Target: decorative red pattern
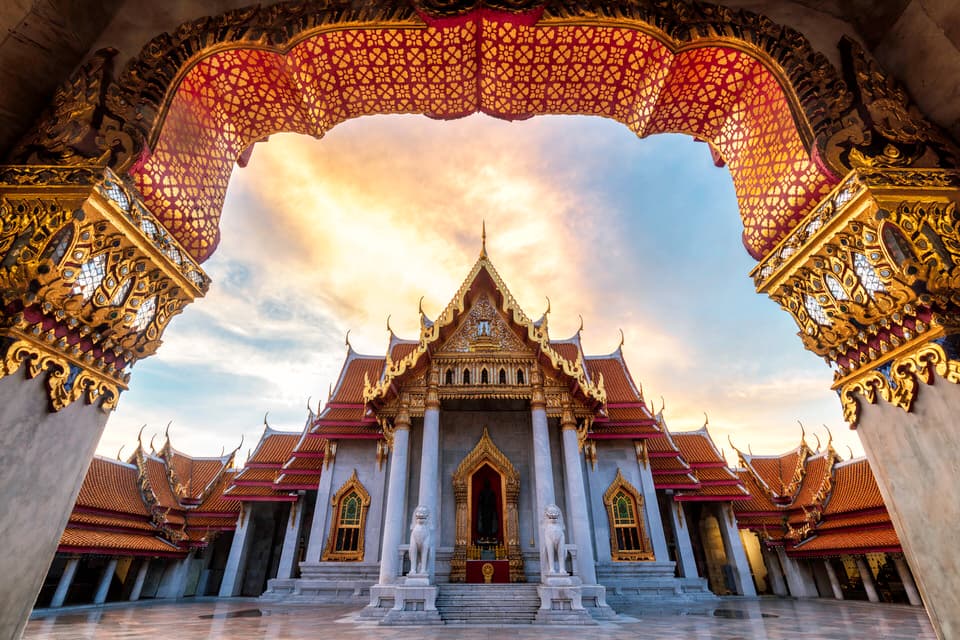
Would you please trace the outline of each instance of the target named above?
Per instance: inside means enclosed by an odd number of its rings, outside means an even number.
[[[768,252],[832,186],[833,178],[817,168],[798,136],[782,86],[768,69],[743,51],[717,46],[690,49],[674,54],[652,35],[624,27],[519,24],[480,12],[472,19],[440,22],[428,28],[354,28],[315,34],[284,54],[253,49],[231,49],[212,54],[192,67],[176,90],[154,150],[131,171],[149,207],[198,260],[209,258],[217,245],[219,217],[234,162],[249,145],[275,132],[290,131],[319,137],[342,120],[376,113],[422,113],[441,118],[459,117],[480,111],[505,119],[521,119],[540,114],[592,114],[616,119],[641,136],[664,132],[685,132],[710,141],[729,166],[738,196],[747,250],[756,259]]]

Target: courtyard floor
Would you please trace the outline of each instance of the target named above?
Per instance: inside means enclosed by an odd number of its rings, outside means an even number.
[[[356,621],[356,606],[319,606],[261,612],[255,600],[192,600],[175,603],[156,601],[36,612],[23,634],[25,640],[69,640],[88,639],[109,640],[162,637],[190,640],[225,638],[232,640],[278,640],[325,637],[340,640],[382,639],[387,640],[483,640],[539,638],[589,640],[604,638],[653,638],[750,640],[859,639],[936,640],[923,609],[910,606],[827,600],[747,599],[722,599],[711,608],[665,611],[636,607],[623,609],[617,619],[589,627],[501,626],[381,627],[374,623]]]

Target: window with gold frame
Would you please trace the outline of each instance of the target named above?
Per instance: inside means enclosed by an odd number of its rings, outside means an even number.
[[[623,477],[619,467],[616,477],[603,496],[608,515],[610,531],[611,556],[614,561],[651,561],[655,559],[649,539],[646,534],[643,517],[643,496]]]
[[[356,469],[350,477],[331,499],[333,517],[330,532],[322,558],[325,561],[362,561],[364,554],[364,542],[365,520],[371,497],[358,479]]]

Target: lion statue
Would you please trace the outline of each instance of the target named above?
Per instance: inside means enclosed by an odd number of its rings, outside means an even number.
[[[544,575],[567,575],[565,568],[565,530],[562,520],[562,514],[558,506],[550,503],[545,509],[541,529],[542,545],[543,549],[542,560],[545,564]]]
[[[424,575],[428,573],[428,566],[431,543],[431,532],[429,523],[430,511],[425,505],[419,505],[415,510],[411,530],[409,550],[411,568],[408,575]]]

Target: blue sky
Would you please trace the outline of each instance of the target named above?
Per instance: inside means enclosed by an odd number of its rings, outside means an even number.
[[[274,428],[302,428],[308,398],[323,401],[343,362],[345,331],[358,351],[381,354],[387,345],[386,317],[400,336],[417,336],[417,301],[423,294],[426,313],[435,317],[452,296],[477,257],[481,220],[487,221],[489,255],[528,314],[538,318],[551,298],[551,336],[569,337],[584,317],[583,341],[588,352],[605,354],[616,348],[622,328],[630,370],[658,409],[664,395],[667,421],[673,431],[699,428],[707,412],[715,440],[730,453],[727,436],[758,454],[785,451],[799,443],[799,421],[826,442],[824,423],[831,427],[838,452],[863,451],[843,421],[827,365],[802,348],[794,321],[771,301],[754,293],[748,274],[755,263],[742,248],[735,196],[728,171],[713,167],[708,147],[686,136],[657,136],[641,141],[615,121],[582,117],[541,117],[515,124],[480,116],[444,123],[416,116],[378,116],[342,123],[321,140],[283,134],[257,146],[248,167],[235,170],[223,215],[221,246],[205,266],[214,281],[211,292],[170,324],[158,355],[139,363],[101,442],[100,453],[114,456],[121,445],[131,447],[140,425],[146,423],[145,440],[169,422],[176,447],[198,455],[213,455],[246,439],[244,450],[258,439],[266,411]]]

